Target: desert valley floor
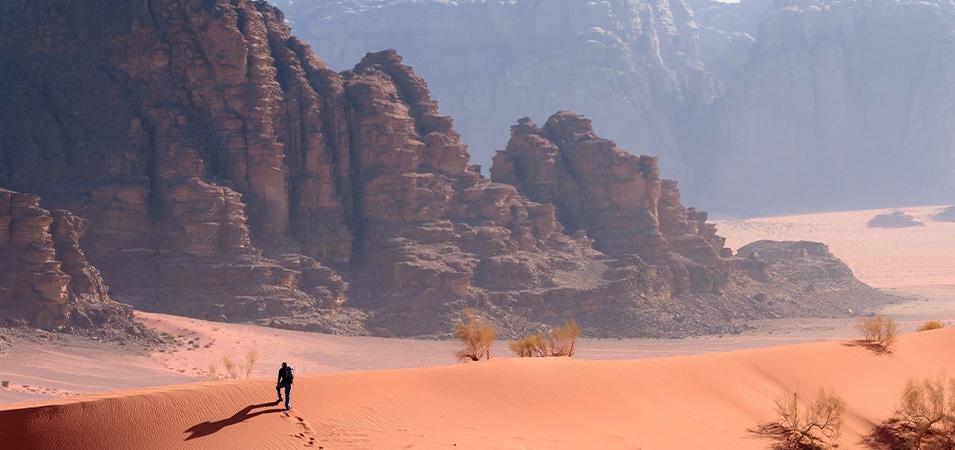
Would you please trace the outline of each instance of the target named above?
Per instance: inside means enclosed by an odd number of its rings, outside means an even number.
[[[896,210],[870,210],[716,222],[732,249],[758,239],[823,241],[863,282],[905,297],[905,301],[879,311],[900,323],[902,335],[890,354],[876,354],[853,343],[859,336],[853,319],[801,319],[761,321],[745,334],[674,340],[580,340],[575,358],[518,359],[511,354],[505,341],[496,343],[491,360],[464,364],[454,361],[455,342],[331,336],[197,320],[153,313],[136,313],[140,321],[177,342],[159,351],[144,354],[112,343],[85,342],[55,333],[28,338],[14,333],[0,334],[0,436],[16,435],[13,448],[287,448],[363,449],[422,448],[508,449],[527,448],[729,449],[770,448],[774,441],[751,431],[774,418],[774,400],[792,389],[810,396],[820,387],[830,387],[845,399],[848,407],[839,448],[874,448],[863,443],[878,422],[888,419],[906,379],[955,372],[955,223],[932,220],[942,206],[898,208],[925,225],[906,228],[869,228],[866,223],[877,215]],[[297,369],[291,412],[274,403],[273,375],[283,360]],[[210,364],[217,363],[221,375],[224,355],[243,365],[251,349],[258,357],[249,374],[229,381],[210,381]],[[941,321],[947,328],[918,334],[913,331],[928,319]]]

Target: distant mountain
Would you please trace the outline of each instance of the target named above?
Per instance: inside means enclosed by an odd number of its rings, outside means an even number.
[[[726,91],[702,123],[707,124],[693,153],[711,169],[700,173],[704,185],[719,189],[721,198],[713,198],[712,208],[777,212],[789,209],[834,209],[948,202],[955,191],[955,96],[955,5],[946,1],[776,1],[763,18],[749,57],[732,79],[726,81]]]
[[[947,202],[955,188],[955,145],[953,101],[955,6],[944,0],[906,0],[887,2],[824,0],[744,0],[736,4],[699,0],[660,2],[637,0],[594,2],[582,0],[493,2],[477,1],[357,1],[277,0],[295,31],[334,67],[343,70],[365,52],[395,47],[429,83],[444,112],[451,115],[476,161],[484,164],[504,143],[497,130],[518,116],[544,117],[556,110],[569,109],[592,118],[599,132],[634,153],[657,155],[666,175],[683,180],[683,193],[689,201],[716,212],[744,215]]]
[[[687,179],[683,166],[690,157],[682,154],[681,135],[698,108],[719,96],[723,88],[702,66],[698,44],[698,28],[685,1],[653,2],[640,1],[526,0],[511,2],[467,0],[454,2],[438,0],[412,1],[274,1],[284,11],[295,33],[336,70],[349,69],[364,53],[395,47],[417,74],[428,80],[434,97],[445,114],[451,115],[475,162],[487,169],[494,152],[504,148],[508,137],[500,132],[525,115],[541,122],[557,110],[570,110],[592,119],[598,131],[634,153],[658,155],[667,177]]]

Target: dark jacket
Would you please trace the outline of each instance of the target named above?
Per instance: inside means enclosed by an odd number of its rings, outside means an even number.
[[[277,383],[281,385],[284,381],[290,384],[293,382],[293,377],[291,373],[290,367],[283,367],[279,369],[278,375],[278,379]]]

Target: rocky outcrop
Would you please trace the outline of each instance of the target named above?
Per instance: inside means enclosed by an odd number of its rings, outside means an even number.
[[[566,265],[558,254],[521,258],[521,252],[539,252],[549,240],[570,247],[570,255],[593,251],[562,235],[552,207],[527,201],[511,186],[493,185],[482,179],[447,117],[440,116],[423,81],[392,50],[369,55],[352,70],[341,74],[330,71],[303,43],[289,34],[281,13],[265,3],[248,1],[190,4],[169,1],[135,2],[119,7],[107,1],[81,7],[55,0],[9,4],[19,19],[4,14],[3,66],[12,68],[0,76],[0,87],[13,94],[0,113],[8,126],[0,130],[0,180],[9,187],[34,188],[51,206],[79,211],[91,224],[86,239],[89,256],[111,281],[114,296],[141,308],[220,320],[258,320],[290,327],[347,333],[367,333],[365,321],[405,333],[445,332],[448,319],[419,331],[433,316],[450,313],[424,305],[421,318],[409,313],[416,301],[444,302],[489,297],[511,298],[517,294],[490,295],[476,290],[475,285],[492,285],[506,292],[541,288],[540,264]],[[413,329],[389,320],[392,316],[411,316]],[[369,319],[362,312],[370,308],[383,310]]]
[[[752,215],[843,209],[862,209],[948,202],[955,185],[955,156],[952,152],[953,58],[950,31],[955,25],[955,8],[948,0],[878,2],[837,0],[743,0],[738,2],[617,0],[600,2],[581,0],[500,2],[427,0],[423,1],[374,0],[313,2],[279,0],[296,31],[338,70],[349,68],[364,52],[396,47],[430,84],[445,113],[450,113],[476,161],[486,167],[494,152],[507,144],[501,132],[514,118],[531,117],[540,122],[557,110],[572,110],[593,119],[600,132],[636,154],[656,155],[666,178],[679,179],[687,202],[721,214]]]
[[[455,118],[457,128],[469,145],[474,161],[488,169],[495,151],[504,147],[508,137],[502,133],[515,118],[529,116],[542,120],[557,110],[572,110],[595,120],[605,135],[612,136],[627,150],[659,156],[671,177],[685,178],[678,135],[687,113],[717,96],[722,87],[701,66],[696,26],[685,0],[655,1],[616,0],[591,3],[586,0],[498,2],[470,0],[451,2],[436,0],[409,2],[396,0],[311,2],[280,0],[273,2],[287,14],[295,34],[307,41],[330,66],[341,71],[351,67],[366,52],[395,47],[430,85],[433,96],[441,102],[443,112]]]
[[[89,264],[78,243],[86,229],[87,221],[63,210],[46,210],[39,206],[40,200],[38,196],[0,189],[0,322],[9,325],[27,325],[48,330],[111,328],[136,331],[137,327],[132,320],[132,307],[110,300],[108,290],[97,269]]]
[[[878,214],[867,222],[867,228],[898,228],[919,227],[923,227],[926,225],[914,217],[901,211],[894,211],[890,213]]]
[[[491,171],[493,181],[514,185],[532,200],[556,205],[561,224],[571,230],[581,230],[594,240],[594,248],[610,256],[638,255],[647,262],[664,264],[674,268],[675,294],[684,292],[683,286],[694,286],[697,292],[715,288],[713,279],[692,279],[694,274],[708,278],[706,265],[718,271],[723,270],[720,258],[724,239],[716,236],[714,225],[705,223],[706,214],[683,208],[675,181],[661,180],[657,157],[637,156],[617,147],[613,141],[599,138],[593,130],[590,120],[569,112],[561,112],[550,117],[542,129],[526,117],[512,128],[512,137],[506,149],[496,155]],[[695,268],[687,269],[681,259]]]
[[[955,222],[955,206],[949,206],[942,209],[933,216],[933,219],[937,221],[950,222]]]
[[[111,281],[114,296],[140,308],[218,319],[286,316],[340,305],[347,285],[336,272],[297,249],[331,261],[348,259],[351,247],[336,176],[318,157],[335,157],[320,150],[339,136],[338,130],[324,130],[323,101],[334,102],[341,96],[340,79],[323,85],[329,95],[318,96],[303,73],[309,69],[318,84],[326,70],[298,40],[291,40],[279,14],[265,3],[180,4],[142,1],[116,5],[108,1],[81,6],[59,1],[6,3],[2,63],[7,69],[0,78],[4,91],[12,93],[0,114],[7,125],[0,133],[0,179],[5,186],[39,193],[51,207],[70,209],[91,221],[86,238],[89,257]]]
[[[447,335],[465,305],[478,306],[510,336],[574,316],[593,336],[680,335],[737,330],[737,319],[788,313],[784,307],[761,309],[742,303],[777,270],[755,259],[732,257],[702,212],[682,207],[675,182],[660,179],[655,157],[635,157],[596,135],[587,119],[572,113],[556,114],[541,130],[526,120],[516,127],[505,160],[512,168],[493,169],[512,185],[483,179],[448,117],[440,115],[424,81],[392,50],[367,54],[352,70],[334,72],[284,25],[284,14],[265,3],[242,0],[204,2],[96,0],[81,6],[64,0],[13,0],[0,13],[0,91],[10,93],[0,111],[0,185],[40,194],[46,207],[72,210],[89,221],[83,243],[87,258],[100,269],[113,297],[139,308],[216,320],[239,321],[334,333],[422,336]],[[856,307],[877,297],[847,297]],[[797,288],[786,300],[801,301]]]
[[[512,129],[512,137],[506,149],[498,152],[491,170],[493,181],[512,184],[532,200],[554,204],[562,224],[593,241],[593,247],[612,259],[604,279],[614,279],[614,273],[627,272],[657,284],[637,289],[628,299],[663,316],[658,319],[696,329],[708,327],[704,318],[733,318],[803,314],[843,314],[870,301],[885,301],[886,296],[878,294],[854,278],[848,267],[832,255],[824,244],[805,242],[779,242],[761,241],[741,248],[735,257],[712,223],[706,223],[707,213],[682,206],[676,181],[660,179],[656,158],[634,155],[597,136],[589,120],[567,111],[552,115],[543,127],[537,127],[529,118],[521,119]],[[624,302],[615,306],[622,315],[634,306]]]

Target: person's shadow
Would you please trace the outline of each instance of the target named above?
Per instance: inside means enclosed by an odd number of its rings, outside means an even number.
[[[250,412],[254,409],[277,405],[281,402],[276,401],[272,402],[248,406],[237,412],[231,417],[213,422],[204,422],[193,426],[186,430],[187,433],[191,433],[185,440],[189,440],[205,436],[215,433],[227,426],[233,425],[262,414],[271,413],[277,413],[285,411],[284,407],[270,409],[254,412]]]

